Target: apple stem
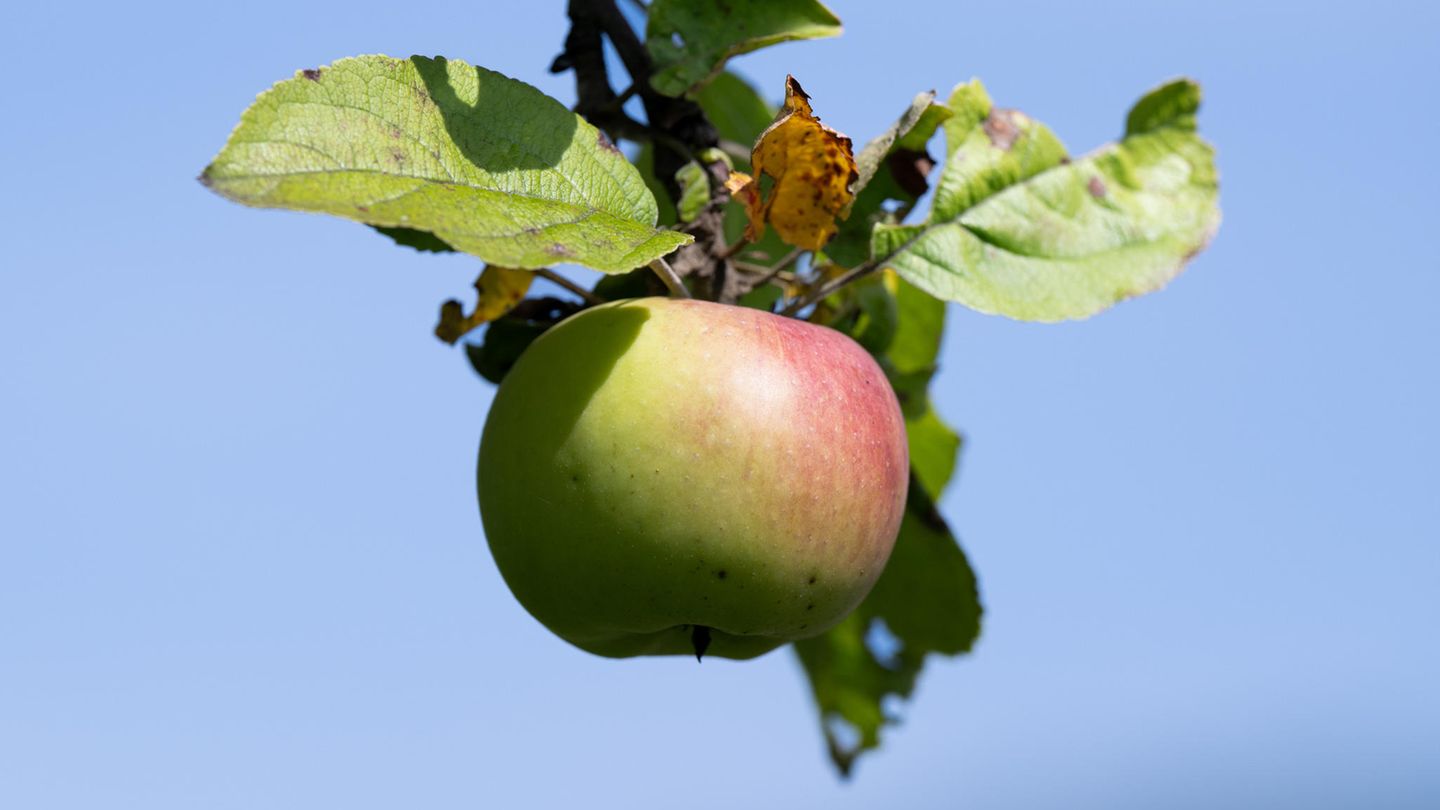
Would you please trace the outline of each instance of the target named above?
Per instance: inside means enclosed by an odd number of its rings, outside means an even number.
[[[711,642],[711,632],[709,627],[698,625],[694,625],[692,630],[691,639],[697,661],[698,662],[702,661],[703,655],[708,648]]]
[[[679,277],[663,257],[652,261],[649,265],[661,279],[669,289],[673,297],[680,298],[691,298],[690,294]]]

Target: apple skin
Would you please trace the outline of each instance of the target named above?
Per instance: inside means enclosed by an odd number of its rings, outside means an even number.
[[[477,487],[484,530],[498,567],[517,600],[548,629],[576,646],[602,656],[693,654],[692,627],[710,628],[708,655],[744,659],[822,632],[840,621],[866,596],[889,558],[901,520],[908,486],[908,453],[902,413],[882,370],[860,346],[837,331],[757,310],[692,300],[643,298],[588,308],[551,329],[527,348],[494,397],[481,441]]]

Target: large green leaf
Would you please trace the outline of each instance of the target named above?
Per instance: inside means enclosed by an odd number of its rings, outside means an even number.
[[[655,228],[657,205],[636,171],[598,130],[535,88],[491,71],[444,59],[361,56],[300,73],[263,93],[244,115],[224,148],[200,179],[223,196],[248,205],[329,213],[373,225],[429,232],[445,244],[502,267],[537,268],[565,261],[608,272],[626,272],[691,241],[688,236]]]
[[[940,179],[931,216],[924,226],[877,226],[872,238],[872,253],[930,294],[980,310],[1024,320],[1054,321],[1087,317],[1119,301],[1163,287],[1209,241],[1219,224],[1218,185],[1211,148],[1194,131],[1200,96],[1198,85],[1182,79],[1150,92],[1131,110],[1125,138],[1072,162],[1065,162],[1063,147],[1046,128],[1018,112],[995,109],[977,81],[958,87],[949,102],[956,115],[945,123],[950,158]]]
[[[847,217],[839,223],[836,235],[825,247],[825,254],[840,265],[853,266],[870,258],[870,236],[876,226],[901,220],[928,186],[928,172],[934,166],[926,151],[926,145],[941,123],[953,114],[947,106],[936,103],[933,90],[917,95],[907,109],[887,131],[866,144],[856,157],[858,176],[855,186],[856,195]],[[900,204],[897,208],[886,207],[891,200]]]
[[[838,36],[842,30],[839,19],[817,0],[730,0],[723,2],[708,0],[653,0],[650,5],[646,36],[646,43],[654,64],[651,85],[661,93],[673,96],[689,93],[718,73],[729,58],[785,41]]]

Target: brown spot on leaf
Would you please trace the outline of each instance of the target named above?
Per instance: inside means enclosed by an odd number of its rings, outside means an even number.
[[[600,147],[605,150],[615,154],[622,154],[621,152],[603,131],[597,131],[597,142]]]
[[[928,174],[934,169],[935,161],[926,152],[904,149],[898,149],[886,158],[886,164],[896,182],[905,193],[913,197],[919,197],[928,190]]]
[[[321,69],[305,69],[301,71],[303,77],[308,80],[318,82],[321,76]]]
[[[557,243],[552,243],[546,248],[546,252],[551,255],[558,257],[569,257],[574,255],[573,251],[561,244]]]
[[[983,123],[983,129],[993,145],[1000,149],[1008,151],[1019,137],[1020,131],[1016,118],[1017,114],[1015,110],[1001,109],[994,109]]]
[[[1107,192],[1107,189],[1103,181],[1097,176],[1093,176],[1087,183],[1087,189],[1092,196],[1098,199],[1104,198]]]

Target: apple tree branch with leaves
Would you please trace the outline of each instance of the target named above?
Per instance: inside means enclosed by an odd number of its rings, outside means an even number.
[[[258,96],[200,181],[216,193],[248,206],[320,212],[355,220],[414,250],[467,253],[482,261],[474,306],[445,301],[434,334],[463,348],[478,375],[500,386],[482,442],[478,489],[487,539],[518,600],[558,636],[599,655],[688,654],[748,658],[790,644],[810,681],[830,755],[842,774],[879,741],[893,699],[909,697],[928,656],[965,654],[979,637],[982,611],[975,574],[936,504],[953,476],[962,438],[935,413],[930,394],[948,302],[1023,321],[1076,320],[1165,285],[1212,239],[1220,221],[1213,149],[1196,134],[1199,86],[1182,78],[1150,90],[1129,110],[1120,139],[1075,158],[1042,122],[994,104],[979,80],[896,100],[896,123],[860,147],[822,122],[797,79],[785,76],[780,108],[724,66],[730,57],[787,41],[839,35],[841,22],[817,0],[653,0],[627,15],[613,0],[568,0],[569,33],[550,70],[574,73],[578,101],[572,110],[521,81],[455,59],[360,56],[301,71]],[[566,297],[529,295],[535,275],[557,284]],[[591,283],[555,271],[561,264],[599,271]],[[608,41],[628,75],[613,76],[603,48]],[[932,157],[930,143],[943,130],[943,153]],[[643,39],[630,19],[644,16]]]

